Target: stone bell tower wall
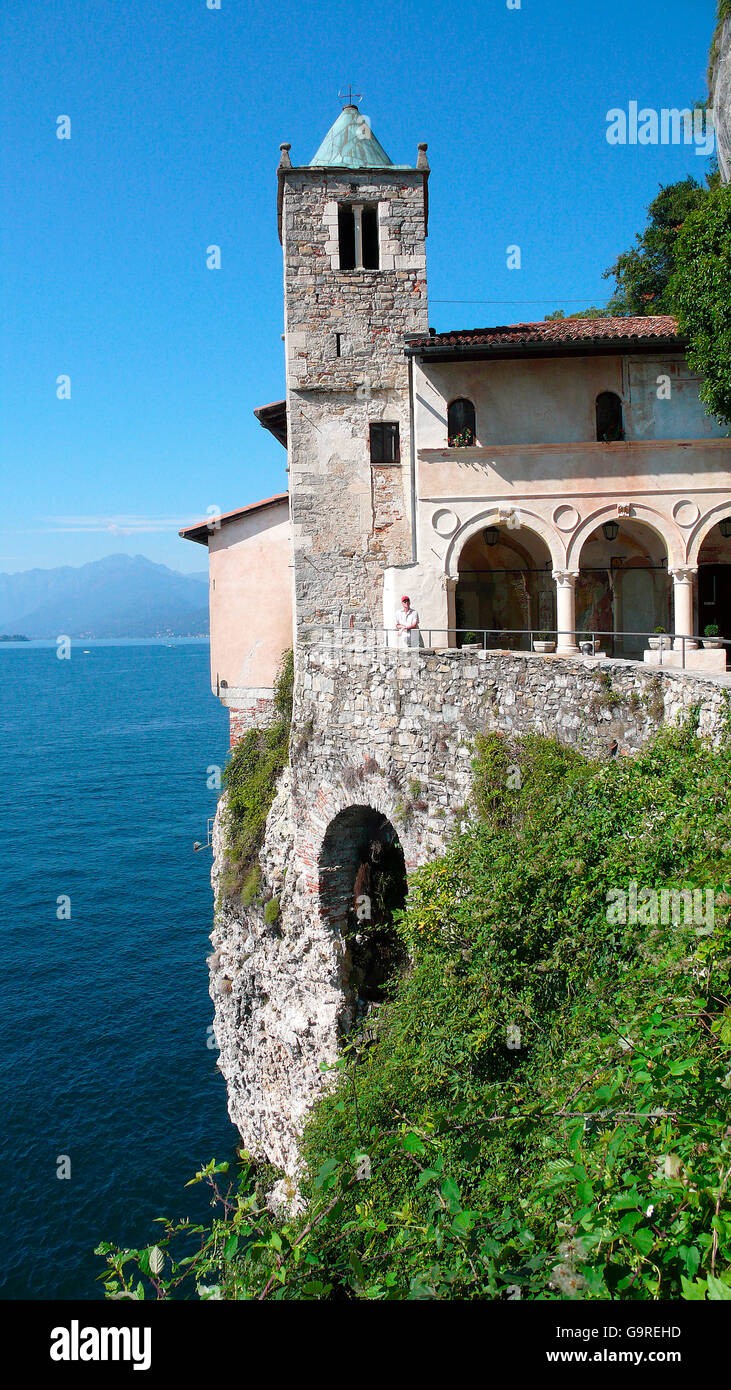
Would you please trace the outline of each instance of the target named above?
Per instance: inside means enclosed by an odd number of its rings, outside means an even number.
[[[405,335],[428,332],[425,241],[426,233],[426,160],[423,169],[337,169],[280,167],[280,203],[284,262],[287,417],[297,626],[347,627],[381,622],[383,572],[387,566],[411,562],[413,533],[408,364],[404,356]],[[340,270],[337,211],[341,204],[377,205],[379,269]],[[369,426],[380,421],[399,425],[400,459],[384,463],[370,460]]]

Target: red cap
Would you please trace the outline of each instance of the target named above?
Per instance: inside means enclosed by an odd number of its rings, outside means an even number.
[[[402,595],[401,600],[401,602],[406,602],[410,603],[410,597],[406,595]]]

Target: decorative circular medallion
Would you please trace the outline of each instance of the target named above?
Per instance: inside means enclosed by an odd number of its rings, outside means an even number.
[[[576,508],[569,504],[565,504],[556,508],[553,513],[553,521],[559,529],[565,532],[573,531],[580,521],[580,516]]]
[[[673,509],[673,517],[678,524],[683,527],[689,527],[695,524],[698,519],[700,514],[699,509],[693,501],[683,500],[676,503]]]
[[[460,524],[458,516],[449,508],[443,508],[436,511],[432,517],[432,526],[439,536],[446,539],[454,535]]]

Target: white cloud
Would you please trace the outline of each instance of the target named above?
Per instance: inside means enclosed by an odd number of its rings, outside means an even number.
[[[107,534],[125,536],[140,534],[178,532],[183,522],[178,518],[149,517],[119,514],[108,516],[66,516],[42,518],[47,524],[33,530],[45,533],[68,533]]]

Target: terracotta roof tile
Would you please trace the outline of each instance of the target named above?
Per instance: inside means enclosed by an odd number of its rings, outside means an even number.
[[[417,354],[426,348],[487,346],[496,348],[537,344],[555,345],[581,343],[599,343],[614,340],[643,340],[677,338],[680,346],[680,340],[677,320],[670,316],[578,318],[497,326],[480,329],[457,330],[409,340],[407,352]]]

